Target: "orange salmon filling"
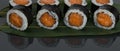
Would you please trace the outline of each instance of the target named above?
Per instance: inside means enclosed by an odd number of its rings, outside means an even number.
[[[68,1],[72,4],[70,5],[76,4],[80,4],[81,5],[83,1],[81,0],[70,0]]]
[[[111,17],[107,14],[101,13],[99,13],[97,17],[97,22],[101,25],[107,27],[109,27],[113,24],[112,21]]]
[[[22,28],[22,18],[19,18],[21,17],[16,14],[17,13],[12,13],[11,15],[10,13],[10,18],[9,19],[12,25],[13,24],[15,26],[20,28],[21,26]]]
[[[29,0],[14,0],[12,1],[19,5],[25,5],[29,3]]]
[[[49,13],[44,13],[40,19],[39,18],[40,21],[44,26],[51,27],[54,25],[56,21],[55,20]]]
[[[40,0],[40,3],[47,4],[54,4],[55,2],[55,0]]]
[[[82,25],[83,23],[83,18],[80,14],[76,13],[71,13],[69,16],[69,23],[71,26],[75,26],[78,27]]]
[[[104,4],[110,3],[110,0],[96,0],[97,3]]]

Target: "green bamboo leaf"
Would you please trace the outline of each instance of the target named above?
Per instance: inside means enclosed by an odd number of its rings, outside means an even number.
[[[115,33],[119,33],[120,31],[120,24],[118,24],[117,24],[115,29],[111,30],[106,30],[98,28],[94,26],[89,26],[91,25],[86,26],[83,30],[74,30],[69,28],[65,26],[59,26],[57,29],[53,30],[49,30],[41,28],[37,26],[31,25],[33,26],[30,26],[26,31],[20,32],[22,31],[18,31],[16,30],[11,28],[7,25],[0,26],[0,30],[6,33],[10,33],[16,35],[28,37],[55,37],[68,36],[75,36],[88,35],[110,35]],[[118,22],[119,23],[120,23],[120,21]]]

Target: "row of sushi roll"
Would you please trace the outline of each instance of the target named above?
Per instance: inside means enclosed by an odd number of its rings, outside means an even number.
[[[119,19],[119,11],[112,5],[114,4],[113,0],[91,0],[92,6],[91,4],[91,8],[90,11],[87,7],[87,0],[64,0],[65,4],[66,4],[65,7],[70,7],[68,8],[63,8],[69,10],[67,11],[66,11],[64,19],[65,26],[66,25],[71,28],[78,30],[79,30],[83,29],[86,25],[86,24],[88,21],[88,19],[92,19],[93,19],[93,21],[95,25],[96,26],[103,29],[110,30],[114,28],[115,28],[116,25]],[[91,18],[90,17],[90,13],[92,16]]]
[[[119,11],[113,6],[114,4],[113,0],[93,0],[91,1],[92,3],[91,12],[95,14],[93,14],[94,23],[97,27],[108,30],[110,30],[114,28],[115,28],[116,25],[119,19]]]
[[[99,0],[92,0],[91,3],[92,1],[91,12],[93,12],[99,8],[100,6],[107,5],[112,5],[110,6],[114,5],[114,4],[113,0],[103,0],[105,1]]]
[[[63,19],[62,19],[66,26],[69,27],[73,29],[80,30],[84,29],[84,28],[86,25],[89,19],[93,19],[94,24],[98,27],[101,28],[105,29],[110,30],[114,28],[115,28],[115,26],[119,19],[119,14],[118,10],[114,7],[113,6],[114,3],[113,0],[103,0],[105,1],[99,0],[91,0],[92,6],[91,4],[91,8],[90,11],[87,7],[88,3],[87,4],[87,0],[64,0],[65,5],[64,8],[64,14],[65,14]],[[33,22],[32,8],[32,0],[9,0],[10,5],[10,9],[7,14],[7,21],[8,25],[9,25],[13,28],[21,31],[25,31],[29,25]],[[59,24],[60,19],[62,18],[61,13],[61,11],[59,7],[60,3],[60,0],[37,0],[37,11],[38,11],[36,15],[36,22],[38,23],[39,27],[44,27],[42,28],[53,30],[57,28]],[[90,18],[90,14],[93,14],[92,18]]]
[[[7,13],[7,22],[9,26],[17,30],[23,31],[27,29],[29,25],[33,22],[33,15],[31,9],[32,11],[32,1],[30,0],[9,0],[10,9],[9,10]]]
[[[37,3],[37,13],[36,20],[39,26],[45,28],[46,29],[53,30],[57,28],[59,24],[60,16],[61,16],[60,13],[61,15],[60,11],[61,12],[59,8],[60,3],[59,0],[38,0]],[[48,38],[47,37],[45,38],[38,38],[38,42],[42,45],[48,47],[56,47],[59,42],[59,39],[57,38],[50,38],[52,37]]]
[[[13,28],[21,31],[25,31],[32,22],[34,18],[33,17],[31,9],[32,11],[32,0],[9,0],[10,5],[10,9],[7,13],[7,21],[8,25],[9,25]],[[56,28],[58,26],[59,22],[60,11],[59,10],[61,9],[58,8],[59,2],[60,4],[59,0],[47,0],[49,1],[45,0],[38,0],[37,3],[37,12],[38,10],[36,17],[36,21],[40,27],[41,27],[52,30]]]
[[[59,17],[61,16],[60,13],[61,15],[60,11],[59,7],[58,7],[60,3],[59,0],[39,0],[37,1],[38,5],[37,7],[39,8],[37,8],[38,12],[36,18],[38,25],[41,27],[52,30],[58,27],[59,21]]]

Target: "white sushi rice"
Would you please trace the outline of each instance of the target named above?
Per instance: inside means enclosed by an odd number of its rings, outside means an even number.
[[[52,5],[59,5],[60,1],[59,3],[59,0],[55,0],[55,3],[51,4]],[[37,3],[42,6],[46,4],[43,3],[40,3],[41,0],[37,0]]]
[[[15,3],[14,0],[9,0],[10,5],[12,6],[16,6],[19,5]],[[24,6],[30,6],[32,4],[32,0],[27,0],[30,2]]]
[[[78,30],[83,29],[86,25],[87,21],[87,17],[83,12],[78,9],[71,9],[73,10],[68,10],[65,16],[64,21],[65,25],[71,28]],[[83,24],[82,25],[78,27],[74,26],[71,26],[69,23],[69,15],[72,13],[77,13],[81,15],[82,17],[83,15]]]
[[[59,19],[57,14],[51,11],[45,10],[47,9],[43,9],[38,12],[36,20],[39,26],[44,28],[52,30],[58,27],[58,23]],[[49,13],[54,19],[55,17],[55,21],[56,21],[54,25],[51,27],[44,26],[40,21],[39,19],[41,18],[44,13]]]
[[[69,6],[71,6],[71,2],[70,4],[69,0],[64,0],[65,4]],[[86,6],[87,5],[87,1],[86,0],[82,0],[82,6]]]
[[[12,9],[8,11],[7,16],[7,21],[8,25],[15,29],[22,31],[26,30],[28,26],[28,22],[27,17],[24,15],[25,14],[18,10],[14,10]],[[10,14],[13,14],[11,13],[16,13],[18,15],[22,18],[22,26],[19,28],[12,24],[9,19],[10,19]]]
[[[91,0],[92,3],[98,6],[103,6],[104,4],[97,3],[96,0]],[[113,0],[110,0],[110,3],[107,3],[107,5],[113,5],[113,3],[114,5]]]
[[[100,28],[106,29],[109,30],[114,28],[116,23],[115,24],[116,20],[115,17],[110,11],[103,9],[97,9],[99,10],[95,11],[94,16],[94,21],[95,25],[99,27]],[[104,13],[109,15],[112,20],[112,25],[110,27],[106,27],[101,25],[97,22],[97,14],[102,13],[100,12],[104,12]]]

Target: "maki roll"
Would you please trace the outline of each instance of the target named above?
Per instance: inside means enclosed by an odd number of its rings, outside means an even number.
[[[7,24],[11,27],[17,30],[23,31],[27,29],[28,26],[32,23],[33,17],[31,11],[32,10],[24,6],[15,6],[15,7],[8,11],[7,14]]]
[[[89,18],[89,11],[86,7],[79,5],[72,5],[66,13],[64,19],[64,21],[65,25],[73,29],[79,30],[83,29],[86,25],[87,21],[88,16]]]
[[[117,23],[119,19],[119,11],[114,7],[109,5],[105,5],[100,7],[98,7],[100,8],[96,10],[93,17],[94,17],[94,22],[97,27],[109,30],[114,28]]]
[[[56,47],[59,42],[59,39],[57,38],[38,38],[38,41],[41,45],[49,47]]]
[[[82,6],[86,6],[87,4],[86,0],[64,0],[65,4],[70,7],[71,6],[75,4],[82,5]]]
[[[38,11],[36,20],[39,26],[44,28],[52,30],[56,28],[57,28],[59,21],[60,12],[58,7],[55,5],[45,5],[41,8],[42,9]]]
[[[22,49],[27,48],[31,43],[32,45],[33,39],[34,38],[26,38],[18,36],[10,35],[8,36],[8,40],[15,48]]]
[[[37,0],[37,11],[38,11],[43,7],[41,6],[48,5],[54,5],[58,6],[60,4],[59,0]]]
[[[26,7],[31,7],[32,3],[32,0],[9,0],[10,6],[12,8],[15,6],[19,5],[28,6]]]
[[[111,5],[111,7],[114,3],[113,0],[91,0],[92,4],[91,7],[91,11],[92,13],[96,10],[101,6],[106,5]]]

